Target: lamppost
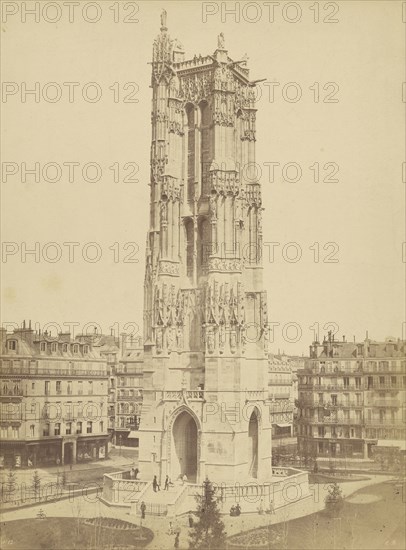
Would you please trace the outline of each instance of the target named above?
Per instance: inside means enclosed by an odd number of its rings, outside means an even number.
[[[122,436],[120,433],[119,438],[119,456],[121,456],[122,446]]]

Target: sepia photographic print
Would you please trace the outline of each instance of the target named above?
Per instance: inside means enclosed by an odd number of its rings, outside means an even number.
[[[373,550],[405,548],[406,399],[405,239],[405,42],[406,2],[394,0],[285,1],[1,0],[1,214],[0,442],[1,550],[193,550]]]

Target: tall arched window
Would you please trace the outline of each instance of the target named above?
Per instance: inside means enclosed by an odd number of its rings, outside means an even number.
[[[237,113],[237,118],[235,132],[236,142],[235,140],[236,152],[236,161],[238,171],[242,167],[243,163],[243,143],[242,139],[244,135],[244,124],[243,115],[241,109]]]
[[[193,105],[189,104],[186,108],[187,122],[187,180],[188,200],[194,200],[195,176],[195,109]]]
[[[203,273],[208,264],[208,260],[211,253],[211,243],[210,224],[206,217],[199,220],[198,233],[198,272],[199,274],[203,269]]]
[[[201,123],[200,127],[201,135],[200,166],[201,174],[202,195],[206,195],[210,193],[208,180],[211,157],[210,130],[210,126],[211,118],[209,105],[205,102],[200,103],[201,117]]]
[[[193,261],[194,251],[194,228],[193,221],[189,218],[185,220],[185,229],[186,251],[186,276],[193,280],[193,267],[194,259]]]

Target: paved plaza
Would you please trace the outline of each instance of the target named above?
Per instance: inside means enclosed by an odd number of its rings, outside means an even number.
[[[90,494],[86,496],[77,496],[69,500],[33,506],[2,514],[1,522],[13,520],[37,517],[39,509],[43,510],[47,517],[111,517],[139,524],[141,518],[133,516],[127,508],[108,506],[100,502],[97,495]],[[301,502],[291,504],[276,510],[274,515],[261,515],[256,513],[243,514],[238,517],[222,516],[228,536],[255,528],[287,521],[317,512],[324,508],[324,499],[327,493],[327,484],[310,485],[314,496]],[[154,531],[154,538],[147,547],[152,549],[161,550],[172,548],[174,543],[174,535],[169,535],[169,522],[180,527],[179,548],[188,549],[188,534],[189,530],[187,514],[173,520],[167,517],[153,516],[146,517],[142,524]],[[358,490],[375,484],[385,482],[393,477],[385,475],[374,475],[368,479],[351,482],[344,482],[340,484],[346,498]],[[242,501],[241,506],[244,513],[244,505]],[[229,504],[225,503],[224,508]]]

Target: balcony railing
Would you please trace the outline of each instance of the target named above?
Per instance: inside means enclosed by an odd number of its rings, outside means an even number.
[[[377,384],[379,383],[372,385],[367,387],[366,389],[370,390],[381,391],[388,391],[392,390],[395,391],[403,389],[406,390],[406,386],[401,384],[402,383],[390,384],[386,384],[388,383],[382,384]]]
[[[132,394],[126,393],[117,395],[116,399],[117,401],[124,400],[126,401],[130,399],[133,400],[142,400],[142,393],[140,390],[139,392]],[[114,400],[113,398],[112,401]]]
[[[16,389],[4,391],[1,387],[0,392],[0,397],[20,397],[24,395],[23,390],[24,389]]]
[[[308,390],[318,391],[322,390],[329,391],[341,391],[339,392],[348,391],[359,391],[365,389],[365,385],[359,384],[361,385],[351,384],[346,385],[344,384],[311,384],[307,385],[299,384],[299,389]]]
[[[331,418],[330,416],[326,416],[322,419],[310,419],[309,423],[319,424],[323,425],[327,424],[342,425],[351,425],[358,426],[362,424],[362,419],[350,418],[346,419],[342,418]]]
[[[364,405],[362,401],[346,401],[340,400],[336,402],[321,402],[315,403],[315,407],[319,407],[327,409],[346,408],[362,408]]]
[[[2,376],[7,375],[42,376],[73,376],[96,377],[100,376],[105,377],[107,376],[107,370],[101,369],[94,370],[88,369],[78,369],[73,367],[69,369],[51,369],[39,367],[4,367],[3,365],[1,372]]]
[[[398,408],[402,406],[401,401],[397,399],[393,399],[387,398],[389,399],[376,399],[366,404],[367,406],[374,407],[394,407]]]
[[[177,401],[182,398],[183,392],[176,390],[169,390],[162,392],[163,396],[162,397],[164,401]],[[204,390],[185,390],[186,399],[191,400],[204,400]]]
[[[370,427],[371,426],[379,427],[398,428],[404,428],[405,426],[403,421],[399,419],[397,423],[392,421],[387,420],[373,419],[367,419],[366,421],[365,419],[365,424]]]

